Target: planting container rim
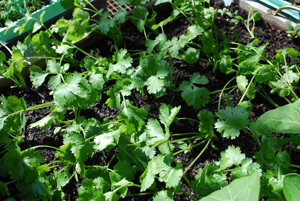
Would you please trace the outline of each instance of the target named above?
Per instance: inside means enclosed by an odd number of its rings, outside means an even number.
[[[256,1],[261,3],[261,4],[273,9],[277,10],[279,8],[286,5],[292,5],[292,3],[282,0],[256,0]],[[291,19],[293,19],[297,22],[300,22],[300,13],[297,11],[289,9],[286,9],[281,11],[282,14]],[[294,5],[296,6],[298,5]]]
[[[267,22],[273,26],[273,27],[284,31],[288,31],[289,30],[286,26],[286,22],[290,20],[293,26],[294,27],[298,22],[297,20],[290,18],[288,18],[280,13],[281,14],[275,15],[277,16],[267,14],[267,12],[269,9],[270,8],[266,6],[261,4],[260,2],[257,2],[257,0],[234,0],[234,3],[238,5],[239,5],[239,7],[245,10],[249,11],[249,6],[254,8],[259,12],[262,14],[262,18]],[[297,35],[300,36],[300,34],[298,31]]]
[[[54,0],[50,1],[53,3],[47,5],[40,9],[32,13],[31,16],[36,19],[40,19],[41,14],[45,11],[45,13],[43,17],[43,23],[44,23],[58,16],[67,11],[66,9],[61,6],[60,0]],[[14,28],[13,28],[4,27],[0,28],[0,38],[3,43],[7,44],[15,38],[16,38],[20,37],[18,33],[14,32]],[[20,26],[24,24],[25,20],[25,17],[21,18],[13,23],[17,25],[15,26]],[[31,26],[35,20],[31,19],[28,23],[26,27],[26,30],[21,34],[23,34],[29,30],[31,30]]]

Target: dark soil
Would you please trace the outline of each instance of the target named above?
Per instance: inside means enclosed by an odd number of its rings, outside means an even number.
[[[53,134],[55,124],[46,130],[26,127],[30,124],[37,121],[50,113],[49,108],[36,111],[31,111],[26,113],[27,121],[25,132],[25,141],[20,148],[25,149],[37,145],[48,145],[59,147],[62,143],[62,133]],[[219,159],[220,151],[224,150],[230,145],[235,145],[240,147],[242,152],[248,157],[253,157],[254,153],[258,151],[258,147],[252,138],[243,132],[238,139],[234,140],[219,139],[214,142],[219,151],[209,147],[188,173],[187,177],[193,179],[199,168],[204,167],[205,164]],[[300,52],[299,40],[288,36],[284,31],[274,29],[272,26],[262,20],[256,23],[255,31],[255,35],[259,40],[259,46],[269,42],[265,52],[274,58],[277,49],[292,47]],[[227,82],[231,77],[218,72],[212,73],[213,67],[201,61],[192,65],[173,59],[173,76],[175,79],[178,73],[184,70],[179,76],[177,83],[181,83],[182,80],[187,80],[192,73],[199,72],[207,77],[209,81],[208,89],[211,91],[222,89]],[[52,96],[49,95],[50,88],[46,84],[36,89],[33,86],[25,90],[16,88],[1,92],[6,96],[13,95],[24,98],[28,106],[31,106],[46,102],[52,101]],[[157,99],[149,95],[146,98],[137,92],[133,92],[129,99],[137,106],[144,108],[151,106],[149,113],[150,117],[154,118],[158,118],[158,109],[161,103],[171,103],[173,93]],[[215,23],[220,30],[227,35],[230,39],[235,40],[234,30],[238,36],[240,43],[245,44],[250,43],[249,35],[243,23],[234,24],[230,24],[227,18],[219,16]],[[105,103],[106,95],[104,94],[102,100],[96,104],[89,110],[82,111],[81,115],[97,118],[101,121],[105,118],[115,119],[117,115],[117,111],[109,108]],[[122,30],[124,34],[134,40],[125,39],[125,43],[128,50],[138,50],[145,49],[145,39],[143,35],[139,33],[133,25],[125,26]],[[250,116],[250,120],[255,120],[263,113],[274,108],[264,98],[257,96],[252,103],[252,108]],[[183,18],[165,27],[164,31],[169,37],[178,36],[184,33],[189,23]],[[192,108],[187,106],[178,92],[172,102],[173,106],[182,105],[178,117],[188,117],[197,119],[197,111]],[[193,121],[188,121],[184,122],[180,121],[171,125],[171,132],[181,133],[186,132],[197,132],[198,128]],[[189,152],[177,155],[176,160],[183,163],[183,170],[192,162],[202,149],[204,147],[198,147]],[[86,51],[91,51],[94,55],[109,55],[112,41],[105,39],[100,45],[98,44]],[[81,184],[73,180],[63,188],[65,195],[65,200],[75,200],[77,197],[77,189]],[[108,152],[96,153],[87,163],[93,165],[105,165],[111,157],[112,153]],[[39,150],[44,157],[44,162],[47,163],[55,160],[54,151],[49,149],[44,148]],[[211,96],[211,103],[204,108],[217,113],[217,102],[221,93],[216,93]],[[241,99],[241,94],[237,89],[228,95],[230,101],[236,104]],[[237,10],[239,15],[245,18],[247,17],[247,12],[239,9],[238,5],[232,5],[229,9],[233,13]],[[140,196],[138,197],[128,197],[123,200],[149,200],[148,196]],[[222,0],[211,1],[215,8],[223,8]],[[178,194],[174,200],[191,200],[189,197],[183,194]],[[299,159],[298,154],[292,153],[292,163],[299,164]],[[183,190],[195,196],[195,193],[183,182]],[[139,193],[136,188],[129,188],[129,194]],[[225,108],[227,104],[224,99],[221,103],[221,108]],[[73,116],[72,112],[66,115]],[[169,12],[165,12],[167,17]],[[163,18],[166,16],[159,16]]]

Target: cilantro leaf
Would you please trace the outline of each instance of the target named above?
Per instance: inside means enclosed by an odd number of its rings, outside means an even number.
[[[248,84],[248,80],[245,75],[241,75],[236,78],[238,88],[239,88],[242,93],[246,93],[246,96],[250,99],[254,99],[255,97],[255,88],[253,83],[250,83],[250,87]]]
[[[48,129],[52,124],[54,117],[55,116],[48,115],[47,116],[43,118],[36,122],[29,125],[30,128],[35,127],[39,127],[44,129]]]
[[[148,91],[150,94],[154,94],[160,96],[162,92],[163,94],[165,90],[165,87],[169,86],[168,76],[170,75],[171,71],[169,63],[162,58],[161,55],[156,55],[154,59],[148,58],[141,58],[140,63],[140,65],[136,71],[132,76],[133,82],[138,89],[143,90],[143,86],[147,86]]]
[[[59,108],[66,108],[70,109],[77,108],[88,108],[90,107],[97,102],[100,98],[100,93],[94,90],[91,86],[86,79],[85,79],[78,73],[74,73],[72,74],[68,74],[65,78],[65,83],[62,83],[57,86],[53,94],[54,100],[55,105]]]
[[[213,113],[207,110],[200,110],[197,116],[200,121],[199,124],[199,132],[204,133],[214,133],[213,128],[214,123],[215,125],[214,117]]]
[[[159,118],[162,123],[168,128],[174,120],[179,111],[180,111],[181,107],[181,106],[176,107],[172,108],[172,106],[164,104],[162,104],[159,109]]]
[[[112,72],[118,72],[123,74],[127,71],[125,70],[130,67],[133,61],[133,60],[127,52],[127,50],[125,49],[120,49],[118,52],[117,50],[113,56],[113,61],[117,63],[113,64],[112,63],[109,65],[109,69],[107,74],[106,77],[109,78]]]
[[[215,124],[215,128],[216,128],[218,132],[222,133],[223,137],[234,139],[240,135],[240,129],[244,129],[248,126],[249,122],[248,118],[249,116],[249,112],[244,109],[244,108],[240,106],[235,106],[237,107],[228,107],[227,106],[225,110],[219,110],[216,114],[219,118]]]
[[[78,192],[79,196],[77,200],[79,201],[96,200],[105,200],[105,196],[103,195],[106,191],[110,184],[103,178],[102,177],[98,177],[94,179],[93,180],[88,178],[84,179],[81,183],[81,185],[78,189]]]
[[[242,154],[240,148],[233,145],[229,146],[228,147],[225,151],[221,152],[221,158],[219,162],[217,164],[221,167],[219,168],[223,170],[225,169],[232,166],[233,165],[239,166],[244,159],[246,158],[245,154]]]
[[[67,132],[63,134],[64,139],[63,140],[64,144],[72,143],[71,144],[71,150],[74,155],[78,161],[85,161],[90,157],[93,155],[94,150],[92,145],[89,140],[84,138],[80,133],[74,132]]]
[[[40,67],[34,65],[29,68],[30,74],[30,79],[32,83],[36,88],[40,86],[45,80],[46,76],[47,78],[48,73],[42,70]]]
[[[190,82],[186,81],[183,81],[179,87],[179,88],[182,92],[181,96],[186,102],[188,106],[194,105],[192,106],[196,109],[200,109],[200,108],[205,106],[209,101],[210,97],[209,95],[210,93],[208,89],[203,87],[199,87],[194,84],[208,84],[208,81],[205,76],[201,76],[200,73],[194,73],[190,78]]]
[[[168,201],[173,201],[174,199],[171,191],[163,190],[165,191],[160,191],[155,194],[153,198],[153,201],[163,201],[161,200]]]
[[[118,143],[120,135],[120,129],[116,130],[113,130],[107,133],[104,133],[96,136],[94,139],[95,144],[94,147],[97,150],[102,151],[108,147],[116,146]]]
[[[226,186],[226,179],[227,179],[226,175],[222,172],[218,172],[219,166],[215,164],[211,165],[207,163],[203,169],[201,168],[198,169],[198,173],[195,177],[195,179],[192,183],[197,194],[202,197],[202,196],[206,196],[220,188]]]
[[[261,175],[262,171],[259,164],[255,162],[253,162],[251,158],[246,158],[242,160],[241,163],[240,167],[237,167],[232,170],[233,178],[233,179],[251,175],[255,172],[259,172]]]
[[[130,162],[126,160],[119,160],[115,166],[114,167],[114,171],[113,171],[109,173],[112,183],[118,182],[125,178],[126,180],[131,181],[134,179],[137,170],[136,166],[130,166]]]
[[[161,182],[165,182],[167,187],[176,187],[179,183],[180,180],[183,175],[183,172],[181,168],[181,164],[179,164],[175,167],[172,167],[172,161],[170,157],[169,156],[165,156],[160,154],[151,159],[151,160],[148,164],[146,171],[142,174],[141,178],[141,182],[142,186],[141,191],[145,191],[147,189],[153,184],[155,175],[159,174],[159,179]]]
[[[145,25],[146,19],[149,14],[148,10],[144,7],[143,6],[139,6],[135,8],[132,14],[131,19],[132,21],[136,26],[138,28],[139,32],[143,32]]]
[[[196,48],[189,47],[181,56],[182,59],[189,64],[193,64],[197,62],[199,59],[200,54],[200,50],[198,49],[194,49]]]
[[[155,39],[156,40],[152,40],[148,39],[145,44],[146,45],[148,54],[152,54],[151,53],[157,45],[165,43],[167,41],[167,37],[166,34],[162,33],[158,35]]]
[[[285,97],[290,94],[291,88],[291,86],[295,85],[298,83],[299,79],[299,75],[291,71],[289,71],[284,74],[283,75],[279,80],[275,81],[273,81],[269,82],[269,86],[272,88],[271,93],[278,93],[280,97]]]
[[[102,13],[99,24],[98,25],[100,29],[103,34],[108,34],[111,28],[113,28],[115,25],[115,21],[108,18],[109,13],[107,12],[103,13]]]
[[[169,138],[169,135],[165,134],[158,120],[150,118],[146,126],[147,142],[148,145],[151,145],[156,146],[165,141]]]

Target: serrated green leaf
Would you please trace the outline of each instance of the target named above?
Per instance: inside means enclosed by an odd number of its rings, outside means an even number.
[[[226,186],[226,179],[227,179],[226,175],[222,172],[218,172],[219,167],[215,163],[211,165],[207,163],[203,169],[199,168],[198,170],[198,174],[195,176],[195,180],[193,181],[192,182],[194,188],[197,194],[202,197],[206,196],[220,188]]]
[[[147,85],[148,91],[151,94],[155,94],[162,90],[162,89],[164,86],[165,81],[162,78],[161,80],[159,75],[155,75],[150,77],[149,77],[145,83],[146,87]]]
[[[165,191],[160,191],[154,195],[153,200],[154,201],[163,201],[161,200],[166,201],[174,201],[173,196],[171,191],[163,190]]]
[[[114,53],[113,60],[117,63],[113,64],[112,63],[109,65],[109,69],[108,72],[106,76],[108,78],[110,77],[111,73],[116,72],[122,73],[123,75],[126,71],[126,69],[130,67],[133,61],[133,60],[127,52],[127,50],[125,49],[121,49],[118,51]]]
[[[56,176],[56,178],[57,186],[58,190],[62,190],[63,187],[69,183],[70,179],[70,178],[67,174],[66,172],[58,172]]]
[[[31,80],[33,85],[37,88],[38,87],[44,82],[46,77],[47,77],[48,73],[44,71],[39,67],[34,65],[29,68],[30,74],[30,80]]]
[[[100,22],[99,22],[98,26],[103,34],[108,34],[111,28],[113,28],[115,25],[115,21],[110,19],[108,19],[108,12],[106,12],[102,14],[100,18]]]
[[[117,163],[114,167],[114,171],[109,173],[110,177],[112,183],[116,183],[120,181],[125,178],[128,181],[132,181],[134,178],[137,170],[136,166],[130,166],[130,162],[126,160],[121,160],[117,162]]]
[[[53,116],[49,115],[47,115],[47,116],[36,122],[29,125],[30,128],[37,127],[45,129],[48,129],[52,124],[53,120]]]
[[[233,165],[239,166],[244,159],[246,158],[245,154],[242,154],[240,148],[232,145],[233,146],[228,146],[228,148],[223,152],[221,152],[221,158],[219,162],[220,168],[221,169],[225,169],[232,166]]]
[[[220,110],[216,113],[219,118],[215,124],[215,128],[216,128],[218,132],[222,133],[223,137],[234,139],[239,136],[240,132],[240,129],[244,129],[248,126],[249,122],[248,118],[249,116],[249,112],[244,109],[244,108],[240,106],[235,106],[237,107],[226,107],[225,110]]]
[[[176,107],[172,108],[172,106],[164,104],[162,104],[159,109],[159,118],[162,123],[167,127],[169,127],[174,120],[179,111],[180,111],[181,107],[181,106]]]
[[[110,132],[99,135],[94,138],[94,142],[95,142],[94,148],[100,151],[102,151],[108,147],[115,146],[117,145],[119,140],[120,134],[120,129],[116,130],[114,130]]]
[[[178,186],[181,179],[183,175],[183,172],[181,168],[182,164],[177,164],[176,167],[171,167],[163,171],[159,174],[159,180],[166,183],[166,187],[169,188]]]
[[[198,49],[193,48],[189,47],[181,56],[182,59],[189,64],[193,64],[197,62],[199,59],[200,54],[200,50]]]
[[[199,132],[202,133],[213,133],[213,126],[215,122],[213,113],[207,110],[200,110],[197,116],[200,121],[199,124]]]
[[[145,25],[146,19],[149,14],[148,10],[144,7],[143,6],[139,6],[135,8],[132,13],[132,17],[131,20],[136,26],[139,31],[139,32],[143,32]]]
[[[155,119],[150,118],[146,126],[147,142],[150,145],[156,146],[164,141],[168,139],[168,137],[164,132],[159,122]]]
[[[57,76],[51,76],[49,80],[49,84],[52,90],[54,90],[62,83],[61,78],[61,76],[59,75],[55,75]]]
[[[153,184],[155,175],[159,174],[159,180],[165,182],[167,186],[171,187],[175,187],[178,185],[181,178],[183,174],[183,172],[181,168],[181,164],[179,164],[175,167],[172,167],[172,160],[169,156],[165,156],[160,154],[152,158],[150,162],[148,164],[146,171],[142,174],[141,179],[142,188],[141,191],[143,191],[147,189]]]
[[[149,188],[150,188],[154,181],[154,175],[149,171],[147,170],[141,175],[140,179],[141,183],[141,192],[142,192],[148,189]]]
[[[262,171],[259,164],[255,162],[253,162],[251,158],[246,158],[242,160],[241,163],[240,167],[237,167],[232,170],[233,178],[233,179],[240,178],[246,176],[251,175],[255,172],[262,173]]]
[[[78,192],[79,196],[77,200],[80,201],[90,201],[94,200],[105,201],[105,196],[103,195],[106,191],[110,185],[105,179],[101,177],[98,177],[94,179],[93,180],[88,178],[84,179],[81,183],[81,185],[78,189]]]
[[[189,40],[193,40],[194,39],[198,36],[200,36],[203,32],[204,31],[202,27],[198,25],[192,25],[188,27],[187,30],[187,35]]]
[[[88,139],[85,139],[80,133],[74,132],[68,132],[64,134],[64,138],[63,140],[64,144],[66,144],[70,143],[72,146],[71,145],[71,150],[74,155],[78,161],[85,161],[90,157],[92,156],[94,151],[93,147]]]
[[[89,108],[94,104],[100,99],[100,94],[99,92],[94,90],[91,86],[86,79],[85,79],[78,73],[74,73],[72,74],[68,74],[65,78],[65,83],[61,83],[55,88],[53,96],[55,105],[59,108],[67,108],[71,109],[80,107],[83,108]]]

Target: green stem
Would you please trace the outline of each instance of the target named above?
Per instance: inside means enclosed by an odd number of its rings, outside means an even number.
[[[288,103],[289,103],[290,105],[291,101],[285,97],[283,97],[287,102]]]
[[[133,183],[130,185],[136,187],[141,188],[143,186],[136,184]]]
[[[54,105],[54,103],[52,102],[47,102],[49,103],[45,103],[34,106],[27,108],[24,110],[20,110],[12,113],[7,116],[12,116],[16,114],[18,114],[22,112],[34,110],[41,109],[46,107],[50,107]]]
[[[205,141],[206,140],[202,141],[201,142],[194,145],[181,150],[177,152],[176,152],[173,154],[174,156],[179,154],[183,152],[194,148],[204,143]]]
[[[244,130],[248,135],[252,137],[255,142],[257,143],[260,148],[261,146],[261,144],[258,139],[253,136],[248,130]]]
[[[291,167],[298,168],[300,169],[300,165],[292,164],[290,164]]]
[[[147,195],[151,195],[155,193],[153,192],[144,192],[146,193],[132,194],[126,195],[126,197],[140,196]]]
[[[0,44],[8,50],[8,51],[12,56],[12,51],[7,47],[9,46],[7,46],[2,42],[0,40]]]
[[[115,157],[117,153],[116,151],[113,156],[112,156],[110,160],[107,164],[107,167],[109,167],[109,166]]]
[[[170,143],[174,143],[188,140],[192,139],[201,138],[198,136],[195,136],[191,137],[183,138],[176,140],[170,141]]]
[[[176,136],[189,135],[199,135],[203,133],[174,133],[176,134],[171,134],[171,136]]]
[[[246,90],[242,96],[238,104],[239,105],[240,105],[248,92],[250,87],[253,82],[254,79],[256,75],[256,72],[251,79],[246,89]]]
[[[211,139],[209,139],[207,143],[200,153],[198,155],[194,160],[186,169],[184,172],[184,176],[186,173],[194,164],[204,152],[207,148],[208,146],[211,141]]]
[[[56,147],[55,147],[48,145],[39,145],[31,147],[28,149],[34,149],[43,148],[47,148],[54,149],[59,152],[63,154],[65,154],[63,151]]]
[[[176,118],[179,120],[188,120],[196,122],[198,125],[199,123],[200,122],[196,120],[191,118],[181,117],[183,118]]]
[[[221,104],[222,94],[223,96],[224,91],[231,82],[235,79],[237,78],[235,77],[234,77],[226,83],[222,90],[220,95],[219,95],[218,110],[220,110]]]
[[[97,60],[99,59],[95,57],[88,53],[82,49],[78,47],[72,43],[68,42],[64,42],[66,43],[71,46],[72,46],[87,56],[92,58],[96,60]]]
[[[258,93],[261,95],[267,100],[276,108],[277,108],[280,106],[274,102],[268,95],[265,90],[261,87],[261,89],[263,92],[262,94],[259,90]]]

